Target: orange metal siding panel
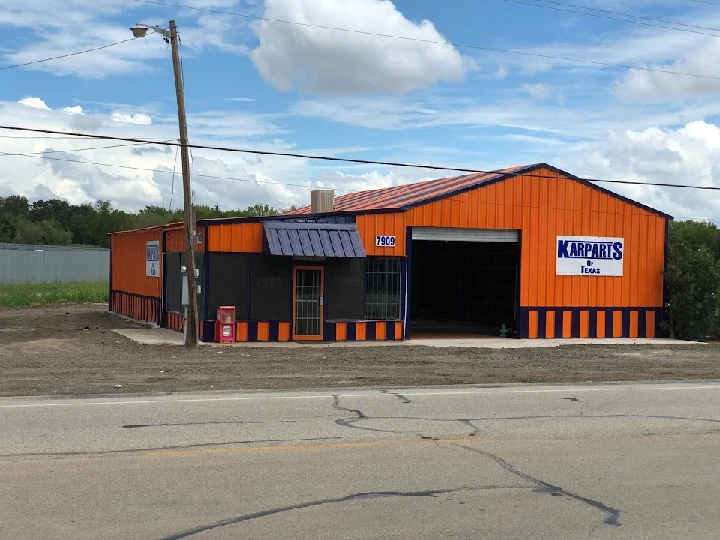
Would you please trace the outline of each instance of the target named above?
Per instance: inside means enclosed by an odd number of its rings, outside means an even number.
[[[165,252],[181,252],[185,251],[185,232],[183,228],[178,228],[172,229],[166,231],[166,237]]]
[[[259,322],[257,330],[257,337],[258,341],[263,342],[269,342],[269,322]]]
[[[630,331],[629,335],[631,338],[635,338],[639,337],[639,312],[634,310],[630,312]]]
[[[141,231],[123,234],[115,234],[111,236],[112,264],[112,281],[111,288],[120,291],[158,298],[161,296],[162,284],[162,265],[160,260],[160,269],[157,277],[146,276],[146,243],[150,241],[157,241],[161,243],[161,229],[156,229],[149,231]]]
[[[403,324],[400,322],[396,322],[395,325],[395,334],[394,336],[395,340],[402,340],[403,336]]]
[[[651,338],[655,338],[655,327],[656,323],[655,316],[655,312],[649,310],[646,314],[646,336],[643,337]]]
[[[570,338],[572,335],[572,311],[563,311],[563,317],[562,338]]]
[[[237,326],[236,331],[236,341],[241,342],[248,342],[248,322],[237,322],[236,325]]]
[[[407,213],[406,226],[440,226],[457,225],[476,228],[508,228],[521,230],[520,304],[525,307],[660,307],[662,302],[662,272],[664,257],[664,218],[630,204],[550,170],[540,169],[527,175],[516,177],[466,193],[411,209]],[[577,236],[591,236],[624,237],[626,253],[623,277],[555,276],[555,249],[557,236]],[[374,240],[375,233],[376,225],[370,225],[360,230],[367,243]],[[358,216],[358,221],[367,220],[370,224],[376,217]],[[405,253],[404,232],[399,240]],[[368,254],[376,254],[374,245],[368,249]],[[453,213],[459,208],[459,220]]]
[[[356,340],[359,341],[365,341],[366,339],[366,323],[364,322],[357,322],[356,325]]]
[[[236,223],[212,225],[208,226],[208,238],[206,241],[208,251],[227,252],[262,253],[263,224],[259,222],[254,223]]]
[[[386,335],[386,325],[384,321],[380,321],[382,322],[376,323],[375,328],[376,335],[375,339],[378,341],[385,341],[387,336]]]
[[[405,213],[389,213],[387,214],[370,214],[357,216],[356,220],[356,224],[361,236],[367,256],[404,256],[406,253],[405,246],[406,242]],[[376,235],[382,235],[395,236],[396,243],[394,247],[376,247],[375,242]],[[414,212],[414,216],[418,216],[418,212]]]
[[[589,315],[590,315],[589,311],[584,310],[580,312],[580,338],[588,338],[590,335],[590,319]]]
[[[622,311],[613,311],[613,336],[611,337],[617,338],[622,337]]]
[[[553,311],[548,311],[546,315],[546,319],[545,338],[555,338],[555,323],[556,325],[555,312]]]
[[[337,323],[336,326],[336,340],[339,341],[345,341],[347,338],[347,323]]]
[[[539,333],[538,322],[538,311],[529,311],[529,327],[528,334],[529,338],[533,339],[538,338]]]
[[[280,322],[278,329],[278,341],[285,342],[290,341],[291,337],[291,326],[289,322]]]

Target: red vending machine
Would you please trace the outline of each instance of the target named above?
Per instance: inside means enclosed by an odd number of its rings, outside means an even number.
[[[215,326],[215,341],[218,343],[234,343],[236,340],[235,308],[235,306],[220,306],[217,313],[217,320]]]

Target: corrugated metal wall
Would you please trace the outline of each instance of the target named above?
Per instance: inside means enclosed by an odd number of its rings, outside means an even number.
[[[260,222],[252,223],[233,223],[227,224],[209,225],[206,242],[208,251],[215,252],[233,252],[262,253],[263,224]]]
[[[162,286],[162,267],[157,277],[146,276],[146,242],[151,241],[162,241],[162,230],[158,229],[144,230],[128,233],[111,235],[111,246],[112,256],[111,260],[112,290],[148,297],[160,298]]]
[[[530,307],[540,306],[607,307],[661,307],[665,250],[665,218],[547,169],[540,169],[528,175],[514,178],[409,210],[406,215],[406,226],[422,226],[515,229],[521,230],[521,272],[520,305]],[[624,277],[555,276],[556,238],[561,235],[615,237],[625,237]]]
[[[107,281],[109,265],[109,250],[103,249],[88,249],[54,246],[23,246],[25,249],[0,249],[0,284],[45,283],[57,282],[94,281]]]

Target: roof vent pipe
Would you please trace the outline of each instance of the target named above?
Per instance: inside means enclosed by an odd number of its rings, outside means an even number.
[[[330,189],[319,189],[311,191],[311,211],[313,214],[318,213],[329,213],[334,211],[334,191]]]

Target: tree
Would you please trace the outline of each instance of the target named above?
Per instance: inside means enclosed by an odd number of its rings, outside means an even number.
[[[714,224],[705,222],[691,221],[670,222],[670,242],[674,244],[681,242],[693,248],[705,247],[709,249],[716,260],[720,260],[720,229]]]
[[[274,208],[266,204],[256,203],[256,204],[247,208],[247,216],[252,217],[260,217],[273,216],[278,214],[278,211]]]
[[[27,198],[23,196],[12,195],[4,199],[1,206],[2,212],[14,216],[21,218],[26,218],[28,215],[30,206]]]
[[[14,242],[19,243],[49,245],[69,245],[73,242],[71,233],[65,230],[56,222],[52,220],[47,220],[36,223],[26,219],[22,219],[17,222],[16,232]]]
[[[668,250],[668,264],[665,272],[667,320],[665,322],[666,329],[670,331],[672,337],[703,340],[717,336],[720,332],[720,262],[714,250],[718,231],[716,227],[706,224],[690,222],[671,223]]]

